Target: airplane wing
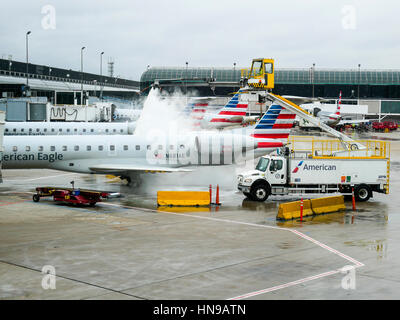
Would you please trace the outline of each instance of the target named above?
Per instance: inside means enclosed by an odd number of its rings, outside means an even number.
[[[186,172],[190,172],[193,170],[187,169],[177,168],[173,168],[147,165],[147,166],[136,165],[122,164],[103,164],[99,165],[95,165],[88,168],[97,173],[121,173],[125,172],[148,173],[157,173]]]

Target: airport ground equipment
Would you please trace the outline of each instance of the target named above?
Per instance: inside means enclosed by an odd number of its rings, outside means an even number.
[[[243,84],[247,84],[251,88],[266,90],[272,90],[274,87],[274,60],[272,59],[261,58],[257,58],[252,60],[252,64],[249,73],[246,69],[242,70],[241,75],[243,79]]]
[[[292,139],[289,147],[280,148],[274,153],[261,157],[255,169],[238,175],[238,189],[244,193],[250,199],[258,201],[264,201],[271,195],[284,195],[295,194],[299,195],[314,194],[340,193],[346,195],[350,195],[353,187],[357,201],[366,201],[371,197],[373,192],[389,194],[390,144],[385,141],[363,141],[367,148],[361,150],[351,150],[342,146],[342,142],[335,140],[308,140]]]
[[[157,191],[157,205],[160,206],[208,206],[211,204],[210,193],[206,191]]]
[[[297,201],[282,203],[279,206],[278,212],[276,218],[282,220],[287,220],[300,218],[302,220],[302,216],[311,216],[316,215],[336,212],[346,210],[346,207],[344,203],[344,198],[343,194],[338,196],[334,196],[324,197],[312,199],[307,199],[303,200],[303,210],[301,210],[301,201]]]
[[[119,196],[119,194],[101,191],[90,190],[82,189],[69,188],[51,187],[36,187],[36,194],[33,195],[33,202],[39,202],[41,197],[53,197],[54,202],[61,202],[74,204],[81,205],[87,205],[94,206],[97,202],[101,202],[103,198],[107,198]]]

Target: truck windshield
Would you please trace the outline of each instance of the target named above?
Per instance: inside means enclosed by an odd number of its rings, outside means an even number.
[[[260,158],[260,159],[256,167],[256,171],[257,170],[264,172],[265,172],[267,168],[269,163],[269,159],[265,158]]]

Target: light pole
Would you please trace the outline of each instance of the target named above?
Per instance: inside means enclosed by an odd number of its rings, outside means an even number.
[[[187,95],[187,82],[188,68],[188,62],[184,63],[186,64],[186,72],[185,79],[186,77],[185,82],[185,95]]]
[[[312,72],[312,96],[314,99],[314,91],[315,75],[315,63],[313,63]]]
[[[27,76],[26,83],[28,88],[29,83],[28,76],[28,70],[29,72],[28,67],[28,35],[31,34],[31,31],[28,31],[26,34],[26,78]]]
[[[233,65],[233,82],[235,78],[235,72],[236,62],[234,62]],[[233,88],[233,92],[235,89],[236,88]]]
[[[82,47],[81,50],[81,105],[83,105],[83,51],[85,48],[86,47]]]
[[[100,97],[102,100],[102,92],[103,88],[102,83],[104,82],[102,76],[102,57],[104,53],[105,52],[101,52],[100,55],[100,82],[101,80],[100,87]]]
[[[359,105],[360,94],[360,90],[361,74],[361,69],[360,71],[361,64],[358,64],[358,72],[359,70],[358,75],[359,73],[358,80],[358,103]]]

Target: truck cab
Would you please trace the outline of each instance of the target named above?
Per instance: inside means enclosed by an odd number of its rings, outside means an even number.
[[[254,170],[246,172],[238,176],[238,189],[244,193],[250,199],[258,201],[265,201],[271,193],[272,189],[283,189],[283,187],[287,182],[287,161],[284,156],[278,155],[268,155],[260,158],[259,161]]]
[[[247,82],[250,87],[258,88],[259,89],[270,90],[274,88],[274,59],[258,58],[257,59],[253,59],[250,71]]]

